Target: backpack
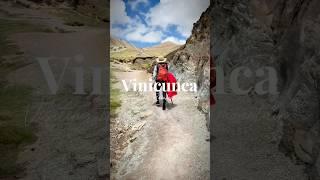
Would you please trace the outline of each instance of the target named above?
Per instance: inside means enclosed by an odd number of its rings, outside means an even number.
[[[158,68],[157,81],[162,81],[166,82],[168,79],[168,73],[167,64],[158,64]]]

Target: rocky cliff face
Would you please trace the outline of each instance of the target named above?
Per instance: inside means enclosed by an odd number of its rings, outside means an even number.
[[[277,72],[279,96],[263,96],[266,102],[271,101],[274,105],[272,110],[270,109],[271,118],[276,120],[281,128],[276,134],[280,137],[278,141],[279,145],[279,150],[292,159],[296,163],[302,163],[306,165],[309,179],[320,179],[320,143],[319,145],[320,121],[320,53],[319,55],[320,36],[319,32],[320,28],[320,2],[316,0],[233,0],[226,1],[219,0],[211,0],[212,14],[211,14],[213,26],[211,35],[213,40],[212,47],[212,52],[217,66],[221,66],[228,77],[234,68],[242,66],[246,66],[254,71],[259,68],[267,66],[274,68]],[[251,86],[260,80],[257,77],[249,81],[240,81],[240,86],[244,89]],[[261,98],[262,96],[253,98]]]
[[[209,37],[210,30],[209,26],[210,22],[210,9],[207,9],[201,16],[200,18],[194,25],[191,36],[188,39],[185,45],[177,50],[167,55],[167,57],[170,63],[170,71],[176,75],[178,81],[192,83],[196,82],[198,89],[197,95],[198,103],[198,108],[205,113],[208,114],[209,110],[209,97],[210,75],[210,63],[209,59],[210,53],[209,46],[210,48],[210,35]]]

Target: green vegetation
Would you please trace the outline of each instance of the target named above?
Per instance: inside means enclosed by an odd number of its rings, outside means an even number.
[[[132,60],[136,57],[137,57],[139,52],[135,49],[128,49],[118,52],[111,52],[110,55],[111,59],[118,59],[118,60],[120,59],[128,62]]]
[[[110,92],[110,116],[112,117],[116,117],[117,113],[117,109],[121,106],[120,94],[120,90],[114,87],[114,86],[116,82],[116,78],[112,75],[111,75]]]
[[[36,137],[30,126],[25,123],[27,116],[26,112],[28,108],[28,104],[31,99],[32,90],[30,87],[19,85],[10,85],[5,80],[6,74],[24,65],[24,59],[23,54],[16,45],[11,42],[8,38],[9,35],[21,32],[48,32],[47,28],[31,24],[18,20],[9,20],[0,18],[0,85],[0,155],[0,178],[7,178],[21,172],[21,168],[16,164],[17,156],[24,146],[35,141]],[[4,58],[6,57],[11,57],[8,59]]]
[[[143,67],[146,71],[147,70],[151,69],[152,65],[152,62],[147,63],[143,64]]]
[[[36,139],[31,127],[26,124],[25,121],[27,113],[28,104],[31,98],[32,89],[28,87],[24,86],[10,86],[6,87],[2,87],[0,91],[0,155],[1,153],[0,160],[0,177],[6,177],[17,174],[21,169],[16,165],[17,155],[24,145],[34,142]]]

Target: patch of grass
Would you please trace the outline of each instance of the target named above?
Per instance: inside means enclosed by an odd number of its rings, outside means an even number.
[[[8,38],[11,34],[23,32],[51,32],[51,30],[46,27],[32,24],[19,20],[9,20],[0,18],[0,79],[1,83],[0,96],[0,160],[0,179],[7,179],[22,172],[22,169],[16,163],[18,155],[24,146],[35,141],[36,137],[32,128],[25,123],[26,111],[31,98],[32,90],[30,87],[19,85],[9,85],[5,80],[6,74],[22,66],[27,63],[23,55],[24,53],[12,42]]]
[[[111,117],[116,117],[117,115],[117,110],[120,106],[121,108],[120,91],[120,90],[114,87],[114,86],[116,82],[116,80],[114,76],[112,74],[111,76],[110,93],[110,113]]]
[[[19,152],[23,147],[25,145],[33,142],[37,139],[31,127],[25,124],[26,112],[29,103],[31,98],[32,89],[28,87],[24,86],[7,86],[0,89],[0,155],[1,153],[0,160],[0,178],[5,177],[13,176],[20,172],[21,172],[21,168],[16,164],[17,157]]]
[[[148,63],[143,64],[143,68],[147,70],[149,70],[152,66],[152,62]]]
[[[128,62],[132,60],[136,57],[137,57],[139,52],[137,50],[133,49],[127,49],[125,50],[124,50],[120,52],[111,52],[110,55],[111,59],[116,59],[126,61]]]
[[[111,93],[110,100],[110,105],[111,117],[116,117],[116,111],[120,106],[121,108],[121,100],[118,98],[120,98],[120,94],[118,89],[114,89],[112,88],[110,92]]]

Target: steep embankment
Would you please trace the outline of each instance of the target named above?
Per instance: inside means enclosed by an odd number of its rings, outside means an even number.
[[[1,154],[0,179],[90,179],[108,178],[108,167],[106,143],[107,136],[106,129],[106,97],[102,95],[74,95],[75,85],[74,67],[83,69],[84,77],[83,83],[85,92],[90,92],[92,88],[91,67],[105,67],[106,49],[107,43],[105,39],[107,30],[105,28],[88,27],[83,19],[83,15],[69,8],[62,8],[33,4],[35,8],[25,8],[12,2],[0,2],[1,30],[1,40],[2,44],[0,69],[2,70],[7,67],[15,67],[6,70],[6,75],[0,78],[5,80],[1,86],[1,105],[7,109],[0,108],[1,123],[0,144]],[[37,60],[47,59],[53,76],[59,85],[57,94],[51,94],[44,74]],[[72,12],[72,15],[57,16],[56,12]],[[82,26],[72,26],[67,22],[76,22],[83,22]],[[30,138],[30,130],[37,138],[33,141],[32,135]],[[32,140],[33,144],[24,145]],[[106,83],[102,83],[100,87],[105,87]],[[9,125],[3,128],[4,122]],[[96,22],[94,18],[89,22]],[[8,92],[9,99],[4,92]],[[18,125],[19,129],[13,129]],[[15,118],[13,122],[11,115]],[[13,87],[12,90],[6,87]],[[108,25],[103,23],[104,27]]]
[[[279,96],[261,96],[253,92],[251,98],[252,103],[241,104],[245,99],[239,99],[238,103],[227,99],[226,95],[217,100],[217,113],[228,112],[223,106],[229,102],[228,109],[236,110],[243,106],[248,106],[238,116],[227,119],[218,116],[214,118],[214,131],[217,138],[213,143],[213,149],[219,162],[219,157],[234,159],[233,163],[225,161],[223,164],[213,163],[216,168],[215,176],[219,178],[231,176],[225,169],[242,169],[236,162],[242,163],[247,162],[243,168],[250,169],[250,163],[259,162],[259,157],[268,156],[268,153],[260,152],[263,148],[259,146],[269,141],[252,138],[255,136],[259,137],[263,133],[265,138],[270,138],[269,143],[271,143],[292,160],[293,163],[306,165],[309,179],[319,179],[320,165],[319,148],[319,113],[320,95],[319,83],[320,79],[319,44],[319,31],[320,27],[319,14],[320,1],[314,0],[299,1],[295,0],[288,1],[282,0],[256,0],[248,1],[232,0],[227,2],[218,0],[213,0],[212,5],[212,21],[213,55],[217,65],[223,68],[226,80],[225,84],[229,83],[230,74],[233,69],[242,66],[246,66],[255,72],[259,68],[267,66],[274,68],[277,72]],[[253,122],[246,125],[238,122],[244,117],[240,115],[250,110],[252,106],[268,107],[267,109],[251,110],[251,115],[258,113],[256,120],[266,125],[259,127],[255,126],[257,122]],[[241,78],[238,83],[243,90],[252,87],[264,77]],[[287,177],[296,179],[298,175],[292,172],[293,167],[288,164],[288,169],[279,167],[277,171],[279,178]],[[255,177],[256,173],[268,177],[269,173],[259,168],[253,171],[249,170],[239,176],[244,178]],[[232,148],[241,147],[251,152],[250,156],[241,151],[231,151]],[[238,140],[234,142],[242,142],[236,146],[225,144],[226,140],[232,142],[233,138]],[[260,129],[260,131],[248,129],[249,125]],[[269,127],[275,125],[273,131],[264,131]],[[265,164],[270,161],[260,159]],[[269,156],[275,156],[276,152],[269,154]],[[248,122],[254,117],[248,116]],[[228,119],[229,126],[224,126]],[[277,155],[276,161],[282,157]],[[268,170],[273,169],[271,163]],[[263,101],[260,105],[259,99]]]

